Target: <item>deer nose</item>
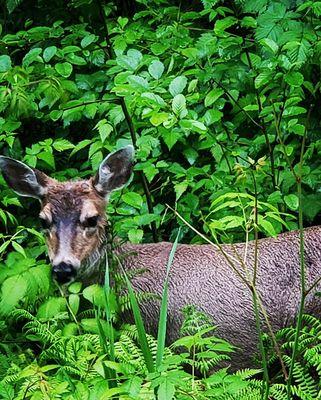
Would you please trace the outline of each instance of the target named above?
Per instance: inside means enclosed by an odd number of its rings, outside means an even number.
[[[52,270],[54,279],[59,283],[66,283],[70,281],[76,274],[76,270],[72,264],[64,263],[66,262],[61,262],[60,264],[54,265]]]

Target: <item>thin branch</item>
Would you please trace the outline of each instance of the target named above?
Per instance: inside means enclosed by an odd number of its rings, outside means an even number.
[[[259,305],[265,321],[273,343],[273,345],[280,362],[283,375],[287,379],[288,375],[283,360],[280,348],[278,344],[267,314],[266,310],[255,287],[250,280],[249,281],[240,273],[231,260],[232,258],[234,262],[240,263],[244,270],[247,271],[247,267],[243,264],[241,255],[240,257],[233,245],[230,246],[237,257],[237,259],[232,256],[227,254],[219,243],[214,243],[190,224],[174,209],[170,206],[166,204],[167,207],[172,210],[175,215],[186,225],[194,232],[212,246],[220,251],[226,260],[228,264],[235,273],[250,291],[253,296],[253,292],[255,292],[256,299]]]
[[[259,128],[262,130],[263,128],[259,123],[254,120],[251,116],[239,103],[229,92],[221,83],[212,78],[211,80],[219,87],[223,90],[226,95],[232,100],[234,104],[238,106],[241,111]]]
[[[109,99],[104,99],[96,100],[92,101],[84,102],[80,104],[68,107],[62,108],[61,111],[64,111],[72,109],[79,107],[80,107],[92,104],[97,104],[106,102],[115,103],[119,102],[119,100],[116,96],[115,98]]]
[[[101,0],[97,0],[97,2],[101,19],[103,21],[103,25],[105,33],[106,47],[106,51],[110,59],[115,58],[115,54],[113,48],[110,38],[109,31],[103,7]],[[129,130],[132,142],[134,147],[136,147],[137,137],[135,129],[132,118],[130,114],[124,98],[120,96],[120,104],[125,117],[126,122]],[[142,184],[146,199],[148,210],[150,214],[154,213],[153,203],[147,179],[143,171],[139,171],[139,174]],[[157,231],[156,222],[152,220],[151,224],[152,234],[154,243],[158,241],[158,235]]]
[[[269,139],[269,138],[264,120],[260,115],[263,109],[261,100],[260,95],[254,84],[255,94],[259,111],[259,115],[258,117],[261,122],[261,127],[269,153],[270,163],[271,163],[272,181],[273,187],[275,191],[276,189],[276,183],[275,166],[273,148]],[[245,46],[244,49],[245,53],[250,69],[253,70],[253,65],[247,48]],[[243,45],[245,45],[244,38],[243,39]]]

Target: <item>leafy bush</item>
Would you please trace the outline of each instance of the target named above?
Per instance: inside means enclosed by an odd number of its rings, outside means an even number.
[[[202,242],[200,238],[167,209],[167,203],[196,229],[215,236],[221,242],[249,240],[259,235],[273,236],[285,230],[297,228],[296,215],[299,209],[298,182],[302,190],[302,211],[305,225],[317,223],[320,210],[320,150],[318,103],[320,99],[320,2],[288,0],[255,0],[184,2],[161,0],[118,0],[113,2],[98,0],[51,1],[9,0],[3,2],[3,13],[0,17],[0,153],[19,159],[59,179],[90,177],[108,152],[131,143],[135,144],[137,161],[133,180],[127,188],[113,194],[107,212],[110,218],[110,235],[134,243],[176,239],[180,224],[180,240],[189,243]],[[40,398],[89,399],[118,397],[125,399],[171,398],[262,399],[262,381],[256,370],[232,373],[224,367],[208,377],[209,371],[233,349],[227,344],[203,335],[210,327],[201,317],[201,332],[190,332],[187,319],[183,338],[178,343],[189,351],[178,355],[166,347],[163,362],[157,371],[148,371],[135,328],[118,325],[119,309],[129,309],[130,298],[125,296],[117,300],[113,289],[108,294],[109,317],[103,309],[106,305],[103,289],[96,286],[84,288],[77,282],[60,293],[52,282],[37,218],[37,208],[33,200],[17,198],[0,177],[0,289],[1,373],[0,397],[6,399]],[[306,317],[310,330],[304,328],[298,342],[299,357],[294,366],[291,393],[300,399],[319,398],[319,321]],[[285,383],[278,377],[270,386],[270,398],[287,399]],[[286,335],[286,347],[296,347],[291,328],[279,334]],[[155,359],[156,340],[148,335],[148,343]],[[115,333],[114,344],[101,340]],[[196,314],[192,311],[191,325],[195,324]],[[113,345],[116,353],[108,358]],[[193,372],[184,371],[187,363]],[[194,376],[197,368],[202,376]],[[311,346],[304,353],[304,344]]]

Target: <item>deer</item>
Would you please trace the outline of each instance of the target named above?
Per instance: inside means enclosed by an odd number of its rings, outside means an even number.
[[[168,310],[168,343],[178,338],[182,321],[182,310],[185,305],[193,305],[208,315],[216,327],[215,334],[233,344],[238,350],[231,362],[234,368],[253,367],[255,357],[258,352],[258,337],[253,305],[253,295],[243,280],[244,276],[253,272],[257,253],[256,290],[268,317],[271,328],[274,332],[295,322],[301,297],[300,276],[300,244],[299,231],[292,231],[273,237],[260,239],[246,243],[224,244],[217,248],[209,244],[181,244],[177,246],[170,272]],[[123,187],[131,178],[134,162],[134,146],[127,146],[109,154],[102,162],[96,174],[89,179],[59,182],[40,171],[12,158],[0,156],[0,169],[7,184],[19,195],[39,199],[41,207],[39,217],[43,227],[54,279],[61,284],[67,284],[76,279],[86,283],[98,282],[106,251],[105,231],[106,221],[105,209],[111,192]],[[126,271],[144,270],[143,274],[133,277],[132,282],[134,290],[162,295],[163,285],[166,275],[166,266],[173,243],[160,242],[137,244],[125,243],[116,251],[127,256],[121,260]],[[320,288],[321,254],[321,227],[304,228],[304,251],[307,287],[312,288],[306,296],[305,312],[321,317],[321,298],[315,295]],[[154,299],[141,304],[141,310],[148,332],[156,334],[159,315],[159,302]],[[227,258],[231,257],[240,274],[234,273]],[[266,329],[266,322],[260,312],[261,325]],[[247,269],[243,269],[243,261],[246,254]]]

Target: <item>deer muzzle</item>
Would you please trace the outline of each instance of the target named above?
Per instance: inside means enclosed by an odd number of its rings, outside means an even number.
[[[70,282],[76,275],[76,269],[72,264],[64,263],[66,262],[62,262],[58,264],[53,266],[52,271],[54,279],[59,283],[62,284]]]

